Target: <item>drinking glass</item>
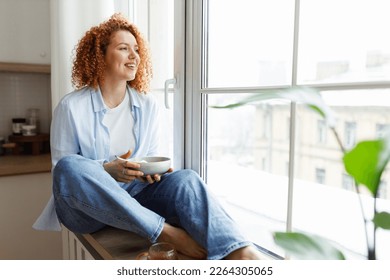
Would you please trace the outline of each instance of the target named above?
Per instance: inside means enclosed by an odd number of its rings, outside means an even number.
[[[178,260],[179,258],[177,252],[172,244],[165,242],[159,242],[152,244],[149,248],[147,252],[144,252],[138,255],[137,258],[139,260]]]
[[[148,255],[147,259],[150,260],[178,260],[178,255],[175,249],[172,244],[164,242],[159,242],[150,246],[148,251]]]

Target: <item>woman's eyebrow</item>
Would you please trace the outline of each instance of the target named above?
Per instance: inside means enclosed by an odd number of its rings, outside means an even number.
[[[124,45],[129,46],[133,46],[129,43],[123,42],[121,42],[117,44],[117,46]],[[138,44],[134,44],[133,47],[137,48],[140,46]]]

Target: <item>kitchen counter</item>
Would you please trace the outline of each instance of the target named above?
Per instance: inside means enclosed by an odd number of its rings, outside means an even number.
[[[39,73],[50,74],[51,72],[51,66],[49,65],[37,64],[17,63],[12,63],[0,62],[0,71],[3,72],[10,72],[35,73]]]
[[[36,173],[47,172],[51,172],[51,155],[47,153],[48,154],[32,155],[12,155],[0,156],[0,176],[6,176],[27,174]]]

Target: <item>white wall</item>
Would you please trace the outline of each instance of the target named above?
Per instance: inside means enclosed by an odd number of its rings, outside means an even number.
[[[50,64],[50,31],[49,0],[0,0],[0,62],[29,63],[46,64]]]

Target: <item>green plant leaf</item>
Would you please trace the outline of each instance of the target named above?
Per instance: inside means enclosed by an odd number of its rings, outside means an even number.
[[[330,127],[335,127],[335,115],[333,111],[327,106],[323,100],[321,94],[316,90],[311,88],[299,86],[289,88],[285,89],[281,89],[273,90],[275,89],[261,90],[255,94],[243,99],[238,102],[231,104],[220,106],[209,106],[213,108],[225,109],[229,109],[257,102],[274,99],[284,99],[295,102],[303,104],[312,110],[321,115],[327,122]]]
[[[325,119],[330,127],[335,127],[336,119],[335,114],[328,105],[326,105],[320,93],[316,89],[298,86],[285,90],[280,92],[281,98],[288,99],[295,102],[303,104],[318,114]]]
[[[251,95],[235,103],[230,104],[226,105],[214,106],[210,106],[211,108],[224,109],[230,109],[258,102],[275,99],[279,99],[282,98],[278,95],[280,94],[279,90],[269,90],[266,92],[258,92],[258,94]]]
[[[370,191],[374,197],[376,197],[380,182],[381,176],[390,158],[389,139],[385,137],[385,139],[372,140],[359,142],[353,149],[344,155],[343,160],[346,171],[360,184],[365,185]]]
[[[290,255],[294,258],[304,260],[344,260],[345,258],[342,252],[337,249],[326,240],[322,238],[317,236],[313,236],[305,234],[292,232],[274,232],[274,239],[275,243],[286,251]]]
[[[379,228],[386,229],[386,230],[390,230],[390,213],[386,212],[379,212],[381,213],[376,213],[374,218],[373,221],[375,225]]]

